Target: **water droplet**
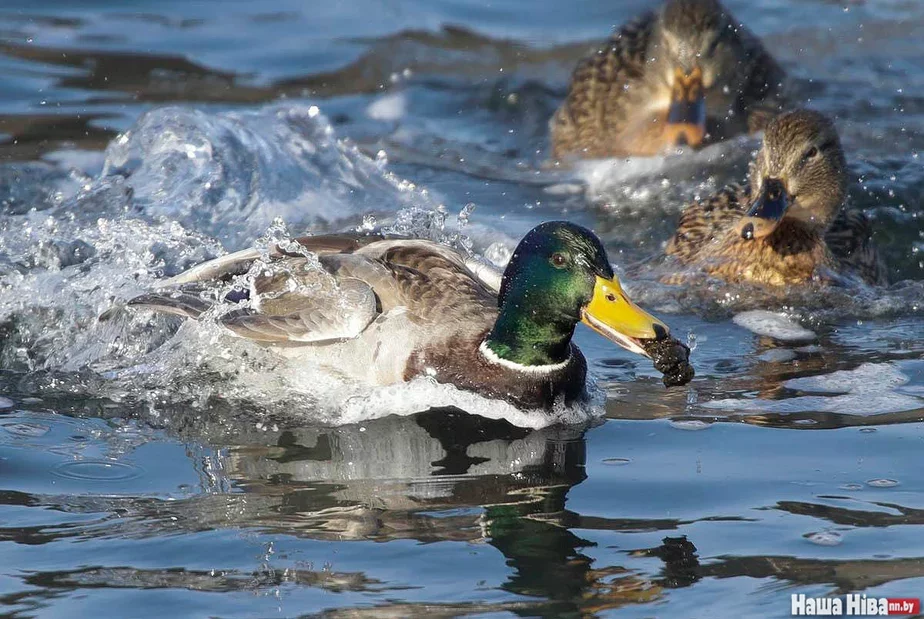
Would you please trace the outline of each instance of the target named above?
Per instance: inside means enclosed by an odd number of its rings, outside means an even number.
[[[136,465],[114,461],[100,460],[88,460],[84,461],[67,462],[56,466],[53,471],[57,476],[78,480],[101,481],[123,481],[139,477],[145,472],[142,468]]]
[[[839,533],[831,531],[824,531],[820,532],[807,533],[804,537],[811,542],[817,545],[824,546],[836,546],[842,543],[843,537]]]
[[[627,458],[616,457],[612,458],[606,458],[602,460],[602,463],[607,465],[614,466],[623,466],[628,464],[632,461]]]
[[[468,225],[470,218],[471,214],[476,207],[475,203],[469,202],[461,209],[457,217],[458,227],[460,230],[464,228]]]
[[[670,423],[671,426],[677,429],[689,431],[695,431],[704,430],[709,428],[714,424],[701,420],[692,419],[694,420],[672,420]]]
[[[894,487],[899,485],[899,481],[897,480],[885,478],[876,478],[878,479],[873,479],[866,482],[868,486],[879,488],[889,488]]]

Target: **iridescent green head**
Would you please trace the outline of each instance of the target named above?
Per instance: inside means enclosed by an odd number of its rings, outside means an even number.
[[[570,341],[577,322],[582,321],[613,341],[633,351],[645,354],[637,339],[658,339],[669,332],[666,326],[637,307],[627,298],[614,274],[601,242],[590,230],[568,222],[546,222],[531,230],[519,243],[504,273],[498,299],[500,314],[485,343],[498,357],[520,365],[537,366],[561,363],[570,356]]]

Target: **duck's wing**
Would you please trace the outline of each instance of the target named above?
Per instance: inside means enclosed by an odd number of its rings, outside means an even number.
[[[249,248],[205,262],[173,277],[162,280],[159,284],[160,287],[170,287],[197,282],[226,279],[246,273],[256,259],[261,257],[261,252],[255,248]],[[340,253],[352,253],[364,246],[385,238],[380,235],[364,235],[357,232],[296,238],[292,241],[311,253],[322,255]],[[291,248],[276,247],[268,255],[271,260],[284,258],[288,256],[296,257],[300,254]]]
[[[860,210],[848,209],[842,211],[825,234],[825,240],[833,255],[868,282],[882,285],[887,284],[887,275],[884,263],[872,239],[872,228],[868,217]]]
[[[629,85],[643,76],[645,68],[645,55],[656,21],[656,13],[650,12],[620,27],[602,46],[581,60],[572,74],[567,97],[550,122],[553,156],[559,158],[571,153],[586,150],[589,156],[606,156],[602,146],[617,128],[612,126],[624,122],[626,101]]]
[[[406,310],[412,322],[428,325],[427,337],[434,339],[463,330],[481,330],[490,324],[496,314],[496,293],[469,268],[478,265],[447,246],[428,241],[404,239],[387,239],[362,243],[345,253],[320,253],[317,258],[324,270],[319,276],[316,266],[306,265],[307,271],[303,275],[290,257],[284,273],[254,281],[251,292],[259,303],[252,303],[253,309],[239,311],[223,316],[219,321],[238,335],[252,339],[277,342],[319,342],[356,337],[378,316],[399,308]],[[302,290],[292,291],[293,276]],[[336,294],[329,294],[328,287],[336,287]]]
[[[466,257],[446,246],[427,241],[347,234],[300,238],[295,241],[301,248],[293,245],[277,248],[268,256],[270,263],[265,271],[249,277],[247,288],[235,288],[223,293],[237,276],[247,274],[261,254],[258,250],[245,250],[204,263],[168,280],[154,292],[132,299],[129,305],[197,319],[219,301],[242,305],[216,318],[220,323],[239,336],[263,342],[316,343],[355,337],[380,315],[397,307],[405,307],[419,320],[450,322],[468,314],[476,322],[492,308],[500,278],[490,267],[473,258]],[[312,253],[311,257],[303,256],[301,247]]]
[[[267,255],[254,248],[240,251],[203,263],[160,283],[156,291],[132,299],[127,305],[197,319],[219,302],[241,304],[240,308],[223,314],[216,319],[238,336],[259,341],[303,343],[328,341],[356,337],[379,314],[374,286],[351,273],[365,273],[374,279],[377,270],[374,264],[362,265],[363,260],[355,260],[351,270],[344,271],[339,264],[349,260],[353,252],[368,244],[378,241],[383,237],[355,234],[339,234],[295,239],[295,245],[275,248]],[[266,258],[271,265],[265,273],[255,275],[245,288],[235,288],[225,292],[236,276],[247,274],[256,260]],[[322,267],[302,254],[301,247],[314,254]]]
[[[313,343],[352,338],[362,332],[379,313],[375,291],[367,282],[351,277],[338,277],[319,268],[315,262],[304,257],[286,257],[277,259],[267,273],[255,275],[247,288],[229,288],[221,285],[221,278],[188,282],[159,289],[131,300],[127,305],[197,319],[220,302],[225,306],[232,304],[241,306],[216,316],[217,321],[238,336],[256,341],[280,343]],[[229,274],[230,270],[221,268],[223,276]],[[217,270],[219,265],[210,265],[210,269]]]
[[[676,233],[668,244],[665,253],[676,257],[685,264],[694,261],[709,244],[726,233],[734,223],[740,219],[747,203],[747,189],[738,185],[731,185],[702,201],[694,202],[685,207],[681,215]]]
[[[419,320],[435,324],[450,325],[465,322],[480,326],[495,316],[500,276],[488,265],[472,258],[466,257],[445,245],[423,240],[386,240],[363,247],[356,255],[373,259],[390,273],[388,294],[379,294],[382,311],[398,306],[406,307]]]

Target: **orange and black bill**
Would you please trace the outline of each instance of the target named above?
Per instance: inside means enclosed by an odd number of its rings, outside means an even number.
[[[665,130],[665,137],[669,144],[679,146],[686,145],[697,147],[702,144],[706,131],[706,113],[704,89],[701,69],[698,66],[688,73],[678,67],[675,70],[670,103]]]
[[[790,205],[790,199],[782,181],[774,178],[764,179],[758,194],[757,198],[739,224],[739,230],[741,237],[748,240],[765,237],[773,231],[782,219]]]

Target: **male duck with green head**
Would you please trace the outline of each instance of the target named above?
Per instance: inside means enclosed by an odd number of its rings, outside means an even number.
[[[204,287],[238,287],[224,299],[229,310],[216,319],[235,335],[266,344],[286,356],[369,383],[384,385],[428,375],[436,381],[504,400],[524,408],[550,408],[556,401],[573,402],[585,394],[586,361],[572,339],[577,322],[583,322],[605,337],[631,351],[656,358],[660,367],[681,368],[679,383],[692,378],[684,347],[669,338],[667,326],[632,303],[621,288],[599,239],[588,229],[566,222],[548,222],[535,227],[520,241],[502,277],[477,261],[440,244],[425,240],[349,235],[298,238],[299,251],[277,249],[271,256],[268,270],[262,261],[250,272],[260,252],[250,249],[205,263],[166,281],[156,292],[136,298],[130,304],[198,319],[210,306],[201,293]],[[666,347],[673,351],[666,356],[651,351]]]

